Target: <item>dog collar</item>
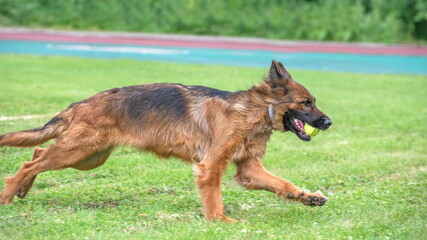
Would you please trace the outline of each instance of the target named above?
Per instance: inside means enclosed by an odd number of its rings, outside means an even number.
[[[269,115],[269,116],[272,123],[274,119],[274,114],[275,114],[273,109],[272,104],[270,104],[268,109]]]

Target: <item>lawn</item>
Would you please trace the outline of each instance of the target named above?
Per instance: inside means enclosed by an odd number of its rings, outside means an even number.
[[[154,156],[125,147],[116,150],[104,166],[84,173],[71,169],[41,173],[26,199],[15,199],[12,205],[0,206],[0,239],[310,239],[427,239],[427,197],[427,76],[359,74],[290,70],[294,78],[305,86],[316,96],[318,106],[335,121],[330,130],[321,133],[308,143],[300,141],[294,134],[276,132],[269,143],[264,160],[267,169],[305,189],[321,191],[330,199],[325,206],[317,208],[307,207],[297,203],[284,202],[269,192],[243,190],[233,182],[234,167],[230,166],[223,182],[223,194],[227,214],[240,222],[233,224],[205,221],[201,213],[200,199],[195,188],[192,166],[174,159],[160,160]],[[128,60],[105,60],[64,57],[46,57],[22,55],[0,55],[0,129],[1,133],[32,128],[43,125],[57,112],[76,102],[105,89],[150,82],[173,82],[202,85],[228,90],[246,89],[260,80],[269,68],[253,68],[164,63]],[[33,150],[5,147],[0,149],[0,178],[14,175],[22,163],[30,159]],[[37,115],[37,118],[9,120],[1,117]]]

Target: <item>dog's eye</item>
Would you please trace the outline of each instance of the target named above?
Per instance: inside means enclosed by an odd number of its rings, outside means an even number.
[[[309,99],[306,100],[302,102],[302,103],[307,106],[312,106],[312,101]]]

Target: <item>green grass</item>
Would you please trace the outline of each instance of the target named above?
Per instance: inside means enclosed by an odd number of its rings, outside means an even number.
[[[294,134],[276,132],[269,143],[263,163],[270,171],[306,189],[323,191],[330,201],[321,208],[306,207],[298,203],[287,203],[266,192],[244,190],[233,183],[234,167],[230,167],[223,181],[223,193],[227,215],[241,221],[235,224],[206,222],[201,215],[201,204],[196,190],[191,166],[176,160],[160,160],[150,154],[142,153],[130,148],[119,148],[102,167],[85,173],[71,169],[47,172],[40,175],[26,199],[16,199],[12,205],[0,206],[0,239],[395,239],[426,239],[427,206],[426,202],[427,176],[427,125],[426,76],[357,74],[307,71],[291,70],[293,77],[307,87],[318,98],[318,106],[334,120],[331,130],[319,133],[310,143],[301,142]],[[245,89],[259,81],[268,68],[252,68],[162,63],[127,60],[101,60],[59,57],[43,57],[23,55],[0,55],[0,116],[16,116],[38,114],[47,116],[33,119],[0,121],[0,133],[40,126],[72,102],[79,101],[105,89],[148,82],[177,82],[185,84],[198,84],[228,90]],[[30,159],[33,150],[4,147],[0,149],[0,178],[14,175],[22,163]]]

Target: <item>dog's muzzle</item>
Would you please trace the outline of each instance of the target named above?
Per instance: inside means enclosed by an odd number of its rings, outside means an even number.
[[[322,117],[318,119],[313,122],[312,125],[313,126],[321,130],[327,130],[332,124],[332,120],[327,117]]]
[[[312,126],[321,130],[327,130],[332,124],[332,120],[325,115],[322,115],[316,119],[312,119],[306,115],[295,111],[289,111],[284,114],[283,119],[283,123],[286,131],[290,131],[296,134],[301,140],[306,141],[310,141],[311,137],[305,132],[304,126],[306,123]]]

